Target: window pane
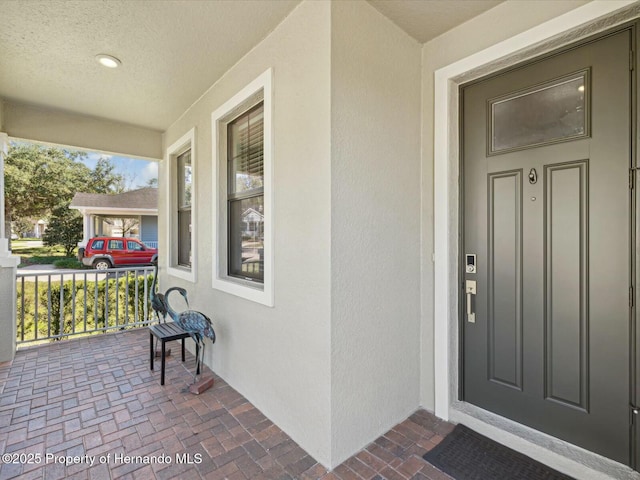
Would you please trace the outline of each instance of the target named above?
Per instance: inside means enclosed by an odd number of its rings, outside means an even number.
[[[191,151],[189,150],[178,157],[177,161],[178,165],[177,177],[178,187],[178,208],[183,208],[191,205],[192,177],[191,155]]]
[[[180,266],[191,267],[191,223],[192,183],[193,185],[191,158],[191,150],[189,150],[178,156],[177,161],[177,196],[176,205],[174,210],[177,214],[177,247],[175,244],[172,248],[177,248],[177,264]]]
[[[139,251],[143,250],[143,249],[142,245],[136,242],[132,241],[128,241],[127,244],[127,246],[128,250],[133,251]]]
[[[264,140],[264,121],[263,104],[259,106],[230,123],[229,128],[229,193],[240,193],[263,187],[263,162]]]
[[[229,275],[252,279],[262,282],[264,277],[264,197],[262,195],[229,202]]]
[[[108,249],[113,250],[124,250],[124,241],[122,240],[109,240],[108,245]]]
[[[190,267],[191,265],[191,210],[178,211],[178,265]]]
[[[537,88],[533,90],[510,95],[506,98],[498,99],[491,102],[491,137],[492,141],[491,152],[497,152],[579,137],[588,136],[587,109],[587,72],[583,72],[578,75],[574,75]]]

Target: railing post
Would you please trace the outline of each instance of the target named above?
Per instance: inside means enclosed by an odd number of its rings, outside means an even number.
[[[0,256],[0,358],[0,362],[4,362],[13,360],[16,350],[16,276],[19,257],[9,256]]]
[[[8,137],[6,133],[0,133],[0,333],[0,362],[10,361],[14,359],[16,348],[16,276],[19,257],[12,256],[8,246],[8,240],[5,236],[4,193],[4,159],[6,155],[8,146]]]

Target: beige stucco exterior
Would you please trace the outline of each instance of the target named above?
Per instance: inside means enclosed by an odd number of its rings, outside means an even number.
[[[180,285],[189,290],[190,304],[211,316],[219,339],[205,362],[321,462],[331,464],[331,352],[330,307],[331,239],[330,206],[331,183],[330,160],[330,40],[331,3],[322,1],[302,3],[284,22],[209,89],[202,98],[167,130],[163,139],[166,148],[195,126],[195,161],[197,202],[196,221],[197,279],[195,284],[165,274],[160,277],[161,287]],[[213,191],[212,112],[270,67],[274,71],[274,162],[275,304],[272,308],[212,289],[213,246],[211,241],[213,214],[211,208]],[[160,199],[159,238],[165,239],[167,202],[167,197]],[[167,166],[164,161],[160,169],[160,191],[165,191]]]
[[[162,132],[94,117],[56,110],[42,108],[17,102],[5,101],[0,109],[0,119],[3,123],[2,131],[14,138],[72,147],[80,149],[125,155],[137,158],[156,160],[162,158]]]
[[[580,4],[553,2],[560,9],[545,20],[536,9],[541,2],[508,2],[461,26],[464,30],[450,32],[426,45],[423,52],[423,72],[424,98],[423,122],[431,120],[432,124],[423,129],[423,173],[432,177],[422,184],[432,186],[433,193],[423,189],[423,205],[427,205],[426,214],[433,212],[433,219],[427,223],[434,237],[433,288],[422,290],[428,295],[432,295],[433,320],[423,324],[423,354],[427,362],[433,360],[433,368],[423,368],[423,404],[427,406],[432,392],[436,414],[455,423],[462,422],[478,431],[578,478],[592,479],[609,478],[637,478],[637,474],[627,467],[464,402],[458,401],[458,347],[460,339],[458,331],[458,209],[459,159],[458,118],[458,88],[462,83],[519,63],[638,18],[638,3],[621,1],[602,2],[594,1]],[[489,31],[490,25],[506,18],[520,24],[521,28],[504,37]],[[456,39],[446,37],[451,33],[457,33],[467,41],[456,50],[450,51],[457,43]],[[474,32],[492,39],[486,44]],[[423,308],[423,320],[428,317],[432,312]],[[429,64],[429,58],[436,60],[425,73],[424,68]],[[467,45],[479,45],[469,50]]]
[[[197,209],[198,278],[194,286],[184,282],[197,308],[211,311],[222,340],[209,358],[213,368],[325,465],[335,466],[419,407],[419,218],[415,213],[419,207],[420,45],[365,2],[304,2],[266,39],[236,65],[164,134],[167,147],[195,126],[198,205],[211,205],[212,177],[211,113],[266,69],[273,68],[274,165],[275,305],[271,309],[210,288],[212,252],[210,245],[212,213],[208,208]],[[166,284],[181,283],[179,278],[165,276],[160,280]],[[168,178],[165,164],[161,170],[161,190]],[[165,238],[166,221],[161,215],[160,238]]]
[[[435,359],[434,275],[436,178],[434,172],[436,122],[440,121],[435,93],[437,71],[583,6],[600,2],[509,0],[421,46],[365,1],[303,0],[283,22],[208,89],[164,133],[6,102],[0,112],[0,123],[9,136],[151,158],[161,158],[159,192],[167,192],[170,178],[166,150],[190,132],[194,131],[196,208],[193,213],[196,251],[193,281],[172,275],[165,256],[160,258],[162,290],[175,285],[188,289],[190,305],[212,317],[218,338],[214,348],[207,348],[205,362],[320,462],[333,468],[420,407],[438,412],[436,401],[438,376]],[[274,307],[270,307],[212,288],[214,244],[212,230],[216,217],[211,208],[215,192],[211,114],[269,68],[273,76],[273,151]],[[161,194],[159,204],[159,248],[167,250],[169,197]],[[577,469],[581,479],[591,474]],[[449,208],[457,211],[455,197]],[[567,463],[562,469],[577,468]]]
[[[332,2],[331,31],[331,195],[329,207],[331,214],[331,419],[332,465],[336,465],[415,411],[419,405],[419,326],[420,298],[419,277],[420,239],[419,228],[420,164],[420,45],[365,2]]]

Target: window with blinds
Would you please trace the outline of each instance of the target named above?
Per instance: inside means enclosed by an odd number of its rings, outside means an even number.
[[[177,214],[177,226],[178,230],[177,241],[177,264],[181,266],[191,267],[191,208],[192,180],[191,150],[188,150],[177,157],[177,202],[176,206]]]
[[[227,196],[228,208],[228,275],[258,282],[264,282],[264,110],[263,101],[229,123],[227,144],[228,174]]]

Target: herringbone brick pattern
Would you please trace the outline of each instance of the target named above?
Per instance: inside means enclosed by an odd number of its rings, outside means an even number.
[[[223,479],[236,480],[255,479],[394,480],[421,479],[442,480],[450,478],[420,458],[452,430],[452,426],[423,411],[417,412],[331,472],[326,470],[242,396],[217,376],[211,389],[197,396],[187,392],[188,376],[194,370],[194,358],[190,354],[184,364],[180,361],[179,344],[174,342],[172,356],[167,359],[166,386],[159,386],[159,360],[153,373],[149,368],[149,339],[147,329],[62,342],[19,351],[14,361],[0,365],[0,454],[11,454],[17,463],[0,462],[0,479]]]

